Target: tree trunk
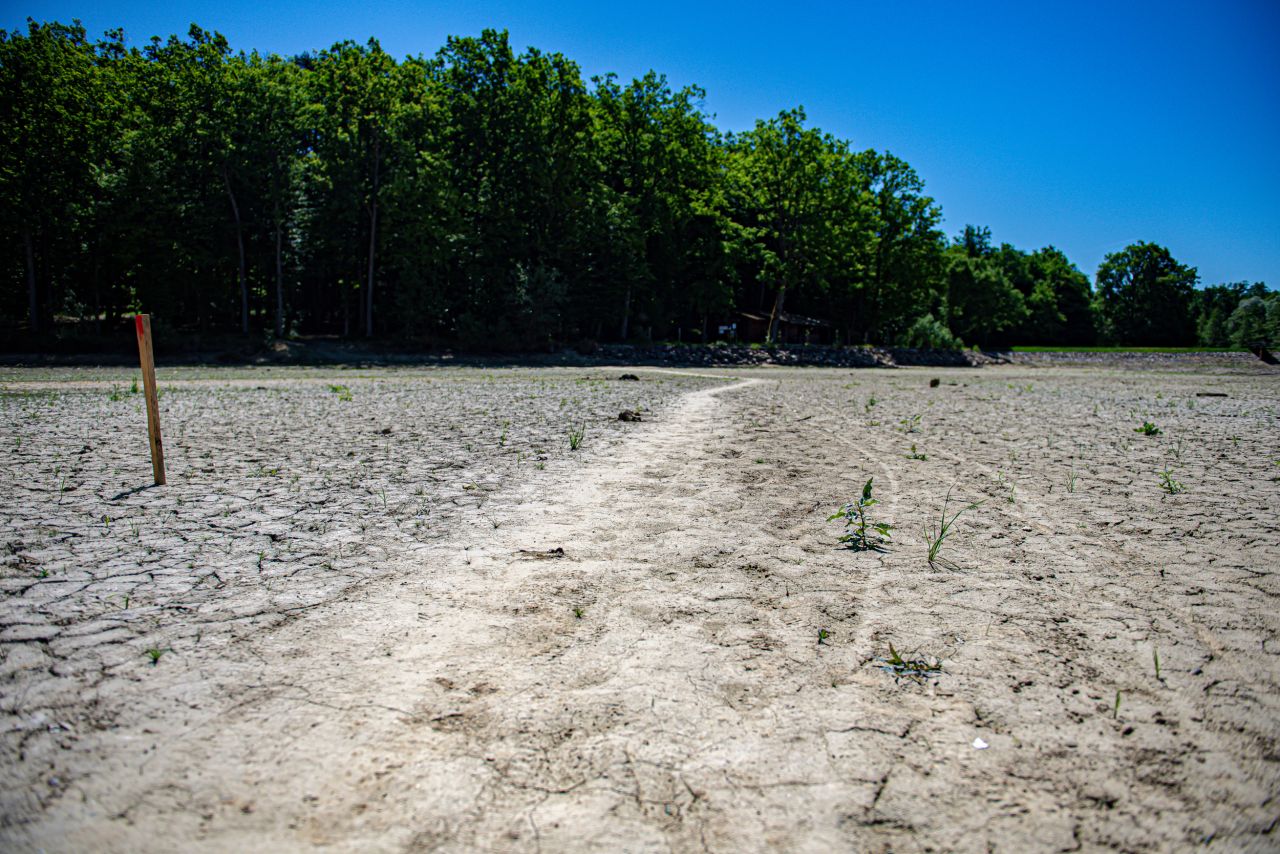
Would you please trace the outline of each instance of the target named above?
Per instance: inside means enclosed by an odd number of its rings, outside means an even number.
[[[349,288],[340,284],[340,294],[342,302],[343,316],[343,338],[349,338],[351,325],[350,310]]]
[[[380,140],[375,140],[374,149],[374,162],[373,185],[370,210],[370,240],[368,258],[368,268],[366,292],[365,321],[366,326],[365,333],[366,337],[373,337],[373,297],[378,216],[378,199],[380,172]]]
[[[276,313],[275,334],[277,339],[282,339],[284,335],[284,307],[283,284],[282,253],[282,230],[278,215],[275,225],[275,255],[276,289]]]
[[[629,331],[629,319],[632,296],[632,285],[628,283],[625,295],[624,304],[624,311],[620,329],[620,337],[623,344],[627,342]]]
[[[238,275],[241,299],[241,323],[242,333],[247,335],[249,331],[249,314],[245,251],[242,224],[238,204],[229,179],[229,169],[224,163],[223,172],[224,181],[232,208],[235,222],[239,264],[238,269]]]
[[[100,337],[102,332],[102,314],[100,292],[100,272],[101,266],[100,247],[95,244],[92,283],[94,322],[95,333]]]
[[[29,325],[32,332],[37,332],[39,327],[38,304],[38,292],[33,243],[30,229],[25,229],[23,233],[28,291],[29,313]]]
[[[786,293],[786,286],[783,285],[779,287],[772,311],[767,336],[767,343],[773,344],[777,343],[777,335],[778,327],[781,322]]]

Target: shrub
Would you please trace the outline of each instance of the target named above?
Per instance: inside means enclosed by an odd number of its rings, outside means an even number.
[[[931,314],[927,314],[915,321],[902,337],[901,344],[907,347],[922,349],[959,350],[963,348],[963,342],[943,323],[938,320]]]

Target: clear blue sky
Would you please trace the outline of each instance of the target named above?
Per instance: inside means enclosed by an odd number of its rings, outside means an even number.
[[[971,223],[991,227],[994,239],[1029,250],[1054,243],[1091,277],[1104,254],[1139,239],[1165,244],[1182,262],[1198,267],[1204,284],[1245,279],[1280,284],[1280,0],[1180,2],[929,2],[759,3],[461,2],[188,2],[3,2],[2,28],[16,28],[29,16],[42,20],[81,18],[92,35],[122,25],[133,43],[185,30],[191,21],[226,35],[236,49],[289,54],[373,36],[393,55],[435,53],[448,34],[473,35],[485,27],[507,28],[514,46],[562,52],[581,65],[585,76],[616,70],[625,79],[655,68],[676,84],[698,83],[708,91],[706,107],[723,129],[741,129],[793,105],[804,105],[812,123],[863,148],[888,149],[914,165],[943,209],[948,235]]]

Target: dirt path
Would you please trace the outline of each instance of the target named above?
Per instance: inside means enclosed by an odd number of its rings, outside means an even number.
[[[403,557],[385,579],[231,648],[151,673],[129,719],[100,738],[93,769],[13,842],[56,850],[532,850],[1162,850],[1203,845],[1220,850],[1268,850],[1274,843],[1280,775],[1276,597],[1280,530],[1265,509],[1277,490],[1261,460],[1256,475],[1221,461],[1232,430],[1266,454],[1276,449],[1274,416],[1224,410],[1180,464],[1201,498],[1162,501],[1125,409],[1149,390],[1105,385],[1129,435],[1113,440],[1092,377],[1047,389],[1060,419],[1028,442],[1027,426],[1046,401],[995,399],[1009,374],[983,374],[985,385],[929,391],[919,371],[872,379],[762,371],[732,386],[697,391],[584,469],[544,473],[464,520],[456,534]],[[885,553],[837,550],[827,515],[872,476],[898,535]],[[966,499],[988,498],[965,518],[939,565],[927,564],[916,531],[935,515],[951,482]],[[898,679],[880,667],[889,645],[943,662],[938,679]],[[1079,466],[1084,483],[1068,492],[1059,481],[1066,465]],[[981,430],[985,405],[1009,420]],[[1231,405],[1255,389],[1242,379]],[[917,442],[927,460],[906,459]]]

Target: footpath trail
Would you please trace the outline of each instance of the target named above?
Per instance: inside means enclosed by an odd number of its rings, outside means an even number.
[[[154,670],[129,719],[101,738],[94,766],[37,821],[11,830],[13,846],[62,850],[610,851],[887,850],[1268,849],[1275,841],[1280,757],[1277,753],[1276,524],[1256,513],[1256,499],[1276,493],[1270,480],[1241,478],[1213,525],[1202,525],[1205,506],[1173,503],[1121,513],[1149,477],[1142,448],[1100,447],[1099,426],[1060,425],[1091,451],[1077,495],[1029,481],[1032,458],[1047,471],[1060,460],[1021,426],[1037,409],[995,401],[992,386],[929,391],[921,372],[849,382],[848,375],[758,371],[735,384],[693,392],[582,469],[546,473],[460,522],[455,534],[413,554],[384,579],[187,667]],[[837,527],[825,518],[871,477],[898,534],[884,553],[835,549]],[[969,499],[988,498],[961,521],[944,563],[928,565],[915,532],[935,516],[950,482]],[[942,664],[935,679],[897,677],[882,666],[890,645]],[[1208,436],[1184,476],[1210,478],[1220,437]],[[1097,399],[1088,377],[1063,384],[1060,411]],[[1008,421],[980,429],[983,403]],[[917,435],[910,413],[929,412]],[[926,395],[951,403],[924,411]],[[930,453],[909,461],[907,444]]]

